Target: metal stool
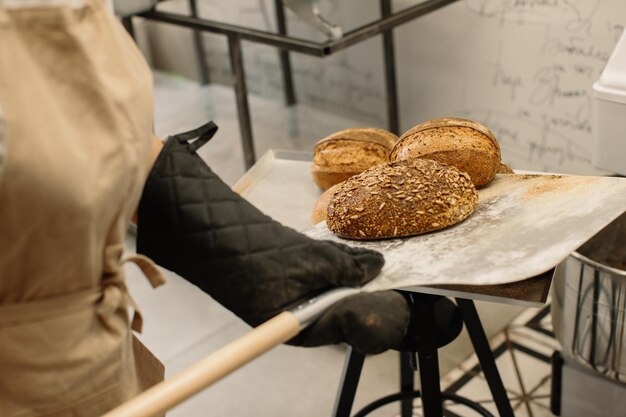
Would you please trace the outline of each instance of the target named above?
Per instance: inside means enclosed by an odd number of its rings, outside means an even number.
[[[442,401],[446,399],[466,406],[485,417],[494,417],[491,413],[480,405],[466,398],[451,394],[440,393],[439,373],[437,349],[451,342],[460,332],[463,323],[465,323],[498,410],[501,417],[514,417],[513,412],[476,310],[472,300],[456,299],[460,313],[450,324],[458,326],[458,333],[446,338],[441,336],[443,329],[438,326],[435,314],[435,305],[444,297],[417,293],[404,293],[411,307],[411,322],[406,346],[401,347],[400,358],[401,383],[400,392],[379,399],[369,404],[352,416],[362,417],[382,406],[397,401],[401,401],[401,417],[412,417],[413,399],[421,397],[425,417],[443,417]],[[332,417],[349,417],[352,407],[365,357],[366,356],[349,348]],[[414,391],[414,371],[419,368],[421,391]]]

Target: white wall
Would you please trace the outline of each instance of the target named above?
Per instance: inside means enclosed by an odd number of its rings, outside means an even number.
[[[466,0],[398,30],[398,49],[406,53],[398,56],[400,85],[409,86],[410,94],[401,94],[403,128],[422,119],[448,114],[464,116],[482,121],[492,129],[502,144],[504,159],[517,168],[578,173],[595,172],[590,166],[591,138],[590,113],[592,84],[599,76],[626,21],[626,1],[616,0]],[[415,42],[410,39],[432,39]]]
[[[493,130],[502,145],[504,160],[515,168],[585,174],[598,172],[590,165],[591,143],[590,109],[592,83],[598,78],[626,22],[626,0],[461,0],[456,3],[406,24],[395,30],[401,129],[406,130],[425,119],[448,116],[461,116],[481,121]],[[298,100],[362,120],[364,125],[385,126],[386,119],[381,39],[375,38],[323,59],[292,53],[295,81]],[[275,31],[273,0],[202,0],[200,7],[202,17]],[[159,25],[159,31],[150,30],[154,64],[195,78],[196,69],[188,31]],[[276,49],[244,42],[244,59],[249,90],[254,93],[282,100],[282,84]],[[380,13],[377,0],[321,0],[325,15],[348,31],[373,19]],[[205,35],[206,47],[212,82],[229,83],[231,79],[226,42],[223,36]],[[310,39],[322,40],[321,36],[298,21],[294,15],[288,13],[290,33]],[[414,0],[396,0],[393,5],[396,10],[416,4]],[[164,7],[184,11],[185,2],[165,2]]]

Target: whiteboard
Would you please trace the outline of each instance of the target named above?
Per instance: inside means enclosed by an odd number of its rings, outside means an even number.
[[[622,0],[465,0],[397,30],[399,78],[400,86],[410,86],[410,95],[403,87],[401,97],[401,114],[404,128],[421,120],[446,114],[466,117],[481,121],[493,130],[502,146],[504,161],[519,169],[588,174],[599,172],[591,168],[592,128],[591,123],[592,85],[599,77],[614,46],[622,32],[626,21],[626,2]]]

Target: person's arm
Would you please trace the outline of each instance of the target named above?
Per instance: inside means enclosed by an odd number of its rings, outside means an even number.
[[[146,179],[154,164],[157,159],[159,154],[163,148],[163,141],[155,135],[153,134],[151,143],[151,147],[149,159],[146,168]]]
[[[197,149],[209,140],[218,128],[212,122],[195,130],[167,138],[149,173],[138,208],[137,237],[137,252],[148,256],[161,266],[178,274],[201,289],[249,324],[255,326],[332,288],[361,286],[378,275],[384,263],[384,257],[378,252],[348,246],[330,241],[314,240],[271,219],[235,192],[214,173],[196,153]],[[362,353],[377,353],[399,344],[406,333],[409,320],[408,304],[399,293],[391,291],[362,293],[346,298],[329,309],[321,318],[290,342],[297,345],[310,346],[346,342]],[[154,151],[158,150],[159,144],[154,143]]]

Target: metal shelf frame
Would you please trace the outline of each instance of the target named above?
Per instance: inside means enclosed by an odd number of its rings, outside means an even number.
[[[286,104],[291,105],[296,103],[289,52],[294,52],[323,58],[378,35],[382,35],[385,71],[385,81],[388,130],[399,135],[399,121],[393,28],[425,15],[457,1],[458,0],[427,0],[394,13],[391,0],[380,0],[381,18],[347,32],[340,39],[316,42],[287,35],[287,25],[282,0],[275,0],[278,33],[274,33],[216,21],[199,18],[196,0],[189,0],[191,15],[185,15],[161,11],[155,9],[136,15],[145,19],[194,29],[194,42],[201,83],[208,84],[209,76],[200,33],[205,32],[223,35],[227,37],[235,90],[245,167],[250,168],[256,160],[248,99],[241,41],[258,43],[278,48],[283,78]],[[125,26],[129,29],[129,18]]]

